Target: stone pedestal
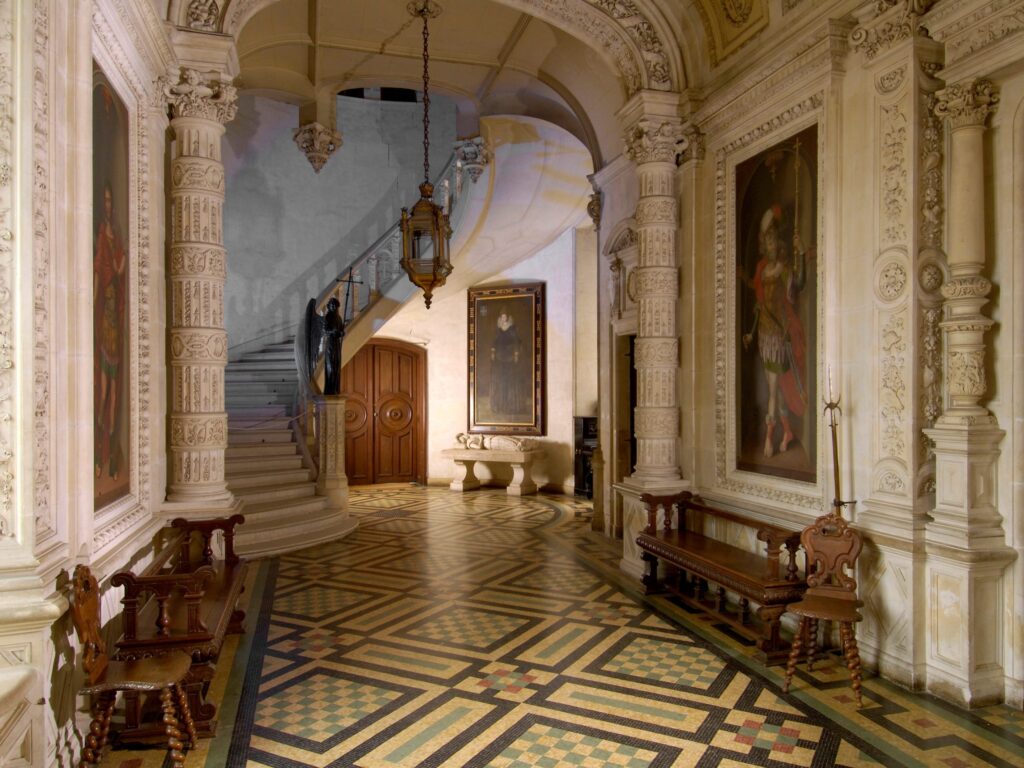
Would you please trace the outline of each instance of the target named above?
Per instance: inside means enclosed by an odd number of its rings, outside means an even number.
[[[348,485],[345,470],[345,405],[346,399],[342,396],[317,396],[315,400],[319,462],[319,471],[317,479],[317,495],[326,496],[330,501],[331,507],[346,515],[348,508]]]
[[[442,450],[442,455],[453,460],[455,468],[455,475],[449,490],[462,492],[479,488],[481,484],[475,475],[473,467],[476,462],[507,464],[512,468],[513,477],[507,489],[507,495],[520,496],[536,493],[538,489],[531,476],[531,465],[535,461],[544,457],[544,450],[537,448],[525,450],[479,449],[460,448]]]

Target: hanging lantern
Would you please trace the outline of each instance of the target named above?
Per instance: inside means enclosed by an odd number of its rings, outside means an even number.
[[[433,186],[430,181],[429,170],[429,40],[428,19],[439,15],[441,8],[429,0],[416,0],[407,6],[409,13],[423,19],[423,112],[424,182],[419,186],[420,198],[410,211],[404,207],[401,214],[402,252],[400,263],[412,282],[423,291],[426,307],[430,307],[434,289],[443,285],[452,270],[449,255],[449,243],[451,232],[448,216],[442,207],[433,202]]]

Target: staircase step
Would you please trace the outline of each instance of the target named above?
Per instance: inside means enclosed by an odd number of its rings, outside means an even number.
[[[259,352],[251,353],[243,355],[238,362],[245,363],[273,361],[291,361],[294,365],[294,350],[290,348],[286,350],[263,350]]]
[[[262,443],[291,443],[293,436],[290,429],[244,429],[236,430],[229,427],[228,434],[228,443],[232,446],[238,446]]]
[[[234,409],[229,414],[229,418],[250,419],[262,419],[288,415],[286,409],[280,406],[262,406],[264,407],[242,408]]]
[[[249,472],[272,472],[280,470],[288,470],[302,468],[302,457],[297,454],[293,456],[273,456],[265,458],[249,458],[225,460],[225,475],[242,474]]]
[[[275,406],[284,408],[291,407],[295,398],[293,393],[273,393],[267,394],[237,395],[226,393],[225,402],[227,410],[232,411],[236,409],[241,409],[265,406]]]
[[[229,393],[234,396],[264,393],[280,393],[287,392],[294,393],[297,388],[297,383],[293,381],[270,380],[266,381],[238,381],[226,382],[226,394]]]
[[[275,382],[297,384],[297,379],[294,366],[290,369],[281,369],[257,367],[253,366],[244,368],[227,366],[225,373],[225,384],[230,384],[246,382]]]
[[[310,471],[303,466],[297,469],[279,470],[273,472],[261,471],[244,471],[238,467],[234,472],[226,473],[227,484],[234,492],[249,493],[281,487],[300,485],[309,487],[312,494],[315,484],[310,478]]]
[[[282,429],[291,430],[291,417],[277,415],[266,417],[255,417],[257,418],[236,416],[234,412],[228,412],[229,430],[242,430],[265,429],[280,430]]]
[[[246,526],[253,522],[255,529],[259,524],[260,515],[273,515],[274,517],[289,518],[293,515],[302,515],[323,510],[327,506],[328,498],[320,496],[311,496],[305,499],[290,501],[246,502],[244,510],[247,519]]]
[[[277,502],[288,502],[315,497],[315,485],[307,479],[305,482],[300,482],[276,485],[269,487],[259,487],[251,488],[239,487],[235,481],[229,478],[228,486],[236,496],[245,499],[247,512],[249,508],[249,501],[258,504]]]
[[[229,460],[253,458],[263,458],[298,455],[298,447],[293,443],[259,443],[243,445],[229,445],[226,450],[225,459]]]

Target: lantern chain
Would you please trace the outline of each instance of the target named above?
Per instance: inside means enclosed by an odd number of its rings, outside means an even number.
[[[424,65],[423,78],[423,126],[424,136],[423,140],[424,152],[424,182],[430,184],[429,165],[429,71],[428,67],[429,61],[429,47],[428,10],[429,0],[425,0],[422,8],[423,26],[423,61]]]

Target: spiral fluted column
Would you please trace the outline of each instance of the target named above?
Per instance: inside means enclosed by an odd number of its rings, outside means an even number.
[[[224,404],[224,373],[227,362],[227,336],[224,324],[224,289],[226,278],[226,254],[223,242],[222,216],[225,179],[220,147],[226,124],[236,113],[236,92],[230,84],[208,80],[196,70],[185,68],[178,82],[164,80],[162,90],[170,107],[173,141],[171,166],[170,263],[170,458],[167,501],[206,512],[239,506],[227,487],[225,479],[225,453],[227,445],[227,417]]]

